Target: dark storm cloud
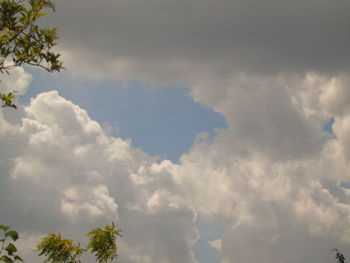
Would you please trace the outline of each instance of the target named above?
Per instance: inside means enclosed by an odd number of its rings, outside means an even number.
[[[330,1],[309,0],[285,1],[269,0],[265,1],[247,0],[219,0],[215,1],[201,0],[176,1],[164,0],[128,0],[112,1],[108,0],[94,1],[79,0],[73,1],[62,0],[57,3],[57,12],[49,22],[60,28],[62,48],[75,53],[74,60],[84,60],[93,64],[97,56],[103,64],[113,62],[121,59],[131,61],[130,63],[137,66],[138,70],[131,66],[135,74],[144,73],[151,78],[156,78],[160,74],[166,74],[167,70],[174,70],[170,65],[174,60],[184,62],[194,71],[204,67],[218,74],[230,74],[234,71],[245,71],[257,73],[277,73],[314,71],[333,74],[349,69],[350,53],[350,2],[342,0]]]

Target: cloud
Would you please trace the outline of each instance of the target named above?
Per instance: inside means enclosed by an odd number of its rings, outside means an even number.
[[[31,240],[31,236],[38,236],[46,233],[59,231],[71,238],[78,238],[91,229],[116,220],[123,230],[124,236],[121,247],[126,249],[120,251],[120,257],[123,262],[136,262],[140,258],[149,259],[142,262],[194,262],[191,246],[196,242],[198,234],[195,228],[196,215],[194,210],[186,205],[184,201],[172,192],[174,183],[171,174],[162,170],[168,163],[159,164],[151,157],[139,150],[132,149],[129,142],[106,136],[97,122],[91,120],[85,111],[58,95],[56,91],[39,94],[22,112],[16,123],[8,123],[5,117],[10,111],[1,111],[1,127],[10,126],[1,135],[1,148],[5,145],[11,150],[2,152],[1,166],[2,174],[0,184],[1,202],[1,222],[13,226]],[[152,178],[144,183],[135,178]],[[130,254],[124,253],[131,250],[135,252]],[[24,248],[25,254],[29,249]]]
[[[24,94],[32,79],[32,77],[29,73],[25,72],[23,68],[19,67],[9,70],[9,74],[3,74],[1,80],[1,92],[6,93],[12,92],[16,91],[18,94],[16,95],[20,95]]]
[[[101,217],[101,216],[112,219],[112,220],[116,218],[112,216],[117,212],[118,205],[114,202],[113,198],[109,194],[109,189],[104,185],[99,185],[89,188],[83,188],[78,186],[69,188],[65,190],[63,196],[64,196],[61,200],[61,211],[76,220],[78,218],[87,215],[91,217]]]
[[[344,249],[349,243],[350,190],[341,187],[340,182],[347,181],[350,168],[348,164],[349,152],[349,114],[344,101],[342,110],[330,107],[330,101],[340,101],[344,96],[342,90],[347,80],[347,76],[327,77],[315,73],[290,77],[237,74],[223,83],[214,81],[211,85],[193,86],[193,98],[214,109],[225,117],[229,128],[220,131],[214,139],[208,140],[205,134],[199,135],[191,150],[183,154],[179,165],[167,160],[159,160],[137,149],[132,148],[130,142],[106,135],[98,122],[91,120],[87,112],[59,95],[57,91],[41,93],[17,113],[17,117],[8,121],[12,111],[1,111],[0,120],[2,129],[0,139],[1,148],[6,150],[1,153],[0,205],[2,209],[1,222],[13,225],[30,240],[48,232],[61,232],[71,238],[81,237],[87,230],[114,220],[125,234],[120,242],[120,259],[124,262],[196,262],[192,250],[200,235],[195,224],[198,215],[209,218],[222,227],[223,233],[219,240],[211,244],[217,248],[222,262],[298,262],[305,259],[316,259],[320,262],[328,262],[333,247]],[[334,136],[330,137],[322,128],[329,118],[334,118],[333,130]],[[222,91],[211,96],[213,86]]]
[[[350,136],[349,85],[348,18],[349,2],[323,2],[312,0],[283,2],[272,0],[261,2],[248,0],[188,1],[131,0],[125,1],[62,1],[57,4],[57,13],[46,21],[60,28],[61,36],[60,47],[67,65],[73,72],[94,77],[145,81],[154,84],[183,83],[189,84],[193,100],[205,105],[226,117],[228,127],[210,141],[204,133],[198,136],[190,151],[183,154],[179,164],[157,159],[131,146],[130,141],[106,135],[98,122],[91,120],[87,112],[61,96],[55,91],[40,94],[27,106],[14,113],[10,111],[0,111],[0,131],[1,161],[0,195],[1,223],[16,225],[28,240],[34,240],[41,234],[58,231],[76,238],[91,228],[116,220],[125,234],[120,243],[120,261],[128,263],[139,262],[196,262],[191,249],[200,236],[195,225],[197,216],[208,217],[223,228],[223,236],[210,244],[217,248],[222,262],[256,262],[267,263],[315,261],[322,263],[331,261],[334,246],[344,251],[350,243],[350,192],[340,184],[349,181]],[[333,118],[332,137],[324,129],[324,125]]]
[[[208,243],[214,248],[220,251],[221,249],[221,239],[219,239],[215,240]]]
[[[228,81],[207,84],[192,88],[194,99],[206,104],[225,116],[229,127],[218,135],[213,141],[207,140],[205,134],[199,137],[190,152],[182,155],[178,181],[186,187],[183,194],[187,193],[199,213],[212,218],[225,229],[221,242],[220,253],[222,262],[300,262],[306,260],[329,261],[330,247],[347,247],[349,240],[349,190],[340,187],[340,181],[348,181],[349,167],[348,163],[349,149],[349,113],[345,110],[335,110],[331,101],[343,101],[339,108],[347,106],[344,87],[347,79],[343,74],[330,78],[315,74],[289,77],[252,75],[238,74]],[[336,118],[333,127],[334,137],[330,138],[322,128],[329,118]],[[222,92],[213,94],[213,86]]]
[[[315,75],[274,76],[276,77],[240,73],[233,76],[229,79],[201,83],[192,87],[192,96],[194,100],[206,105],[223,115],[231,129],[222,132],[220,138],[222,145],[221,151],[235,152],[240,154],[251,153],[259,153],[279,159],[287,159],[302,158],[319,152],[326,135],[320,128],[328,119],[330,115],[323,112],[319,102],[314,99],[322,92],[322,87],[314,83],[309,79],[322,79],[322,84],[331,81]]]
[[[325,74],[335,74],[349,70],[349,56],[348,47],[350,39],[348,31],[348,10],[350,4],[346,1],[320,2],[315,0],[283,2],[272,0],[262,2],[254,0],[236,0],[232,1],[220,0],[214,2],[205,0],[177,1],[165,1],[153,0],[145,2],[137,0],[129,1],[73,1],[64,1],[57,2],[57,12],[46,21],[60,29],[60,46],[63,51],[66,64],[70,69],[95,77],[105,76],[120,80],[136,79],[161,84],[172,82],[197,82],[209,76],[219,79],[226,78],[234,72],[245,72],[271,75],[283,73],[301,73],[313,71]]]

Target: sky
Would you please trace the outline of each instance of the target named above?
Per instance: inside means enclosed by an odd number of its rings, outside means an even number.
[[[40,261],[33,251],[35,245],[46,232],[61,232],[63,236],[84,242],[84,234],[91,229],[114,221],[123,232],[118,249],[120,263],[256,263],[335,262],[332,248],[338,248],[348,258],[350,239],[350,88],[350,2],[343,0],[328,1],[314,0],[276,1],[240,0],[99,0],[56,1],[56,12],[43,18],[42,25],[58,27],[60,37],[57,48],[67,69],[59,74],[52,74],[28,67],[14,69],[9,76],[2,75],[1,92],[18,90],[19,110],[5,109],[0,110],[0,195],[0,223],[12,226],[20,232],[19,250],[28,263]]]

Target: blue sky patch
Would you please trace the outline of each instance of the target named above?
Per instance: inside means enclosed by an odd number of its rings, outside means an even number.
[[[199,217],[196,223],[200,236],[200,238],[194,246],[193,251],[198,262],[205,263],[220,263],[219,254],[217,250],[211,246],[207,243],[219,239],[222,235],[224,231],[221,227],[213,222],[207,218]]]
[[[29,103],[31,97],[35,97],[39,93],[51,90],[58,90],[60,95],[78,105],[87,111],[91,118],[102,124],[107,122],[112,128],[112,135],[125,139],[130,138],[134,147],[142,148],[146,153],[177,162],[181,154],[187,152],[191,147],[196,136],[200,133],[206,132],[211,137],[215,136],[215,129],[228,128],[224,117],[204,106],[194,102],[188,94],[190,90],[184,86],[172,86],[161,88],[152,88],[142,83],[134,81],[129,83],[129,87],[124,87],[121,83],[116,81],[82,80],[71,76],[67,73],[53,74],[35,71],[30,73],[35,76],[27,92],[20,100],[24,104]]]
[[[334,121],[335,123],[335,119],[333,116],[332,119],[331,117],[323,127],[323,130],[327,132],[329,135],[334,136],[333,127]]]

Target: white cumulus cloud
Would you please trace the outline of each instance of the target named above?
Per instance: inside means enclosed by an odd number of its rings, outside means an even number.
[[[172,174],[166,171],[148,155],[138,150],[132,149],[129,142],[106,136],[97,122],[91,120],[85,111],[58,95],[56,91],[39,94],[22,112],[16,123],[9,123],[5,117],[10,111],[1,111],[1,127],[7,126],[11,128],[3,131],[0,141],[2,149],[10,149],[2,152],[1,166],[2,172],[0,187],[1,198],[0,205],[2,210],[1,223],[15,226],[26,237],[36,236],[50,232],[61,231],[69,237],[77,238],[93,228],[115,220],[123,230],[124,235],[120,251],[120,259],[124,262],[137,262],[141,258],[148,258],[149,262],[195,262],[191,248],[198,238],[195,226],[196,212],[172,191],[176,186]],[[140,177],[153,178],[141,184],[135,179]],[[129,255],[127,251],[134,251]]]
[[[199,136],[190,151],[182,155],[180,163],[176,165],[168,160],[160,161],[131,146],[130,142],[106,135],[98,122],[90,119],[87,112],[62,97],[55,91],[40,94],[10,122],[9,117],[10,111],[2,111],[0,120],[2,129],[0,141],[2,147],[1,160],[2,174],[0,188],[1,222],[15,226],[30,239],[49,232],[60,231],[75,239],[91,228],[116,220],[125,234],[120,242],[120,259],[124,262],[196,262],[191,248],[200,236],[195,224],[198,215],[209,218],[223,228],[223,235],[210,245],[216,247],[222,262],[297,262],[314,259],[320,262],[328,262],[332,256],[331,249],[335,247],[343,249],[350,243],[350,191],[341,186],[341,182],[347,182],[350,169],[348,162],[349,150],[349,113],[345,111],[333,111],[326,99],[331,89],[340,89],[346,79],[342,74],[331,78],[315,74],[305,74],[289,78],[236,75],[223,86],[217,85],[217,89],[225,91],[215,97],[210,96],[211,87],[193,87],[193,97],[222,114],[228,122],[228,128],[219,132],[213,140],[208,140],[205,134]],[[330,118],[334,118],[333,136],[329,136],[323,127]]]

